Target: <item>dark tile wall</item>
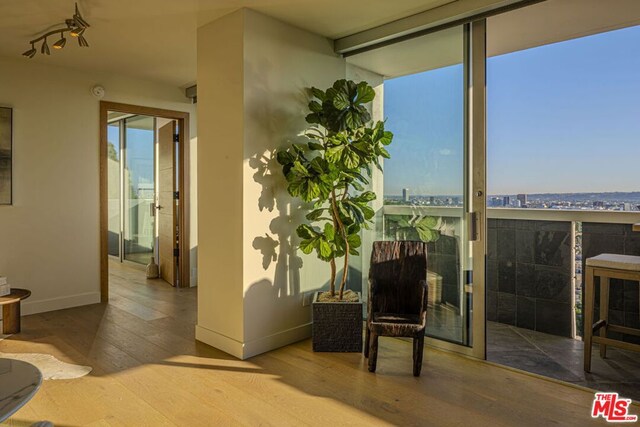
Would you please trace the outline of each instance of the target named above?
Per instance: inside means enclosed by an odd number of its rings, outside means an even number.
[[[487,320],[508,324],[541,332],[570,337],[572,332],[571,281],[572,258],[571,253],[571,222],[488,219],[487,295]]]
[[[603,253],[614,253],[640,256],[640,233],[631,231],[631,225],[590,223],[584,222],[582,226],[583,270],[585,272],[585,263],[587,258]],[[610,323],[633,328],[640,328],[640,299],[638,282],[624,281],[616,279],[611,279],[610,284],[609,318]],[[607,334],[612,338],[640,344],[640,337],[611,332]],[[596,277],[596,314],[599,309],[599,279]]]

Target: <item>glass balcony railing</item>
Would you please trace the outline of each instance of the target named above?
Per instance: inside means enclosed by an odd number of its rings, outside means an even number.
[[[603,252],[640,255],[640,233],[632,231],[631,224],[640,222],[640,213],[616,211],[574,211],[568,210],[489,208],[488,212],[487,243],[486,310],[487,320],[569,338],[582,337],[582,274],[585,259]],[[439,286],[430,296],[433,305],[439,305],[454,311],[460,306],[461,297],[457,283],[460,272],[452,271],[451,267],[460,269],[464,262],[451,262],[450,258],[464,252],[451,246],[459,243],[462,209],[454,207],[436,207],[385,205],[383,209],[382,233],[385,239],[426,239],[430,235],[419,228],[437,230],[444,240],[433,244],[434,252],[429,271],[441,278]],[[640,327],[638,284],[633,282],[617,283],[612,279],[609,313],[612,323],[635,328]],[[637,342],[639,337],[622,336],[617,338]]]

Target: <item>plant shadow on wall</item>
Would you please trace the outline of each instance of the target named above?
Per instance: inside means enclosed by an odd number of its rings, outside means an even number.
[[[300,203],[290,197],[286,191],[286,182],[279,172],[275,156],[276,149],[290,137],[296,135],[304,125],[304,121],[296,113],[301,110],[308,100],[304,90],[282,92],[269,79],[273,65],[266,60],[257,65],[246,64],[247,81],[251,81],[251,89],[245,92],[247,102],[252,108],[247,111],[245,133],[245,157],[251,170],[253,181],[259,186],[248,186],[246,191],[260,191],[257,200],[257,211],[251,215],[250,223],[245,221],[245,227],[253,238],[251,242],[253,249],[260,253],[261,259],[252,274],[259,279],[250,279],[249,288],[245,290],[244,300],[251,313],[251,322],[257,326],[250,328],[254,336],[247,339],[267,336],[303,323],[301,319],[302,297],[300,290],[300,272],[303,262],[297,251],[298,242],[294,232],[295,225],[305,217]],[[282,317],[283,312],[294,313],[289,317]],[[262,274],[256,270],[261,268]]]

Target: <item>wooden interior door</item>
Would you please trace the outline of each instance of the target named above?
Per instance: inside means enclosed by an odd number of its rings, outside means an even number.
[[[158,262],[161,278],[173,286],[177,286],[178,242],[176,193],[176,146],[175,137],[177,133],[177,124],[174,120],[159,128],[158,135],[158,196],[157,211],[158,233]]]

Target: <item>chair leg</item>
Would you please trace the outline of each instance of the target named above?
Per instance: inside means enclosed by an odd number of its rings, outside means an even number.
[[[370,336],[370,332],[368,324],[366,325],[365,336],[364,355],[365,358],[368,358],[369,356]]]
[[[417,377],[420,376],[422,365],[424,345],[424,331],[418,337],[414,337],[413,342],[413,363],[414,361],[413,370],[413,375]]]
[[[608,320],[609,302],[609,298],[610,278],[601,276],[600,279],[600,314],[599,318],[606,321],[605,327],[600,328],[600,336],[606,338],[607,329],[609,325]],[[600,358],[606,358],[606,352],[607,348],[606,344],[599,343]]]
[[[375,372],[377,363],[378,343],[378,335],[375,333],[371,333],[370,338],[370,351],[368,363],[368,368],[369,372]]]
[[[585,299],[583,305],[583,311],[584,319],[583,323],[584,329],[583,337],[584,345],[583,355],[584,359],[584,372],[590,372],[591,368],[591,358],[592,336],[593,321],[594,299],[594,284],[593,267],[586,267],[585,288],[584,293]]]

